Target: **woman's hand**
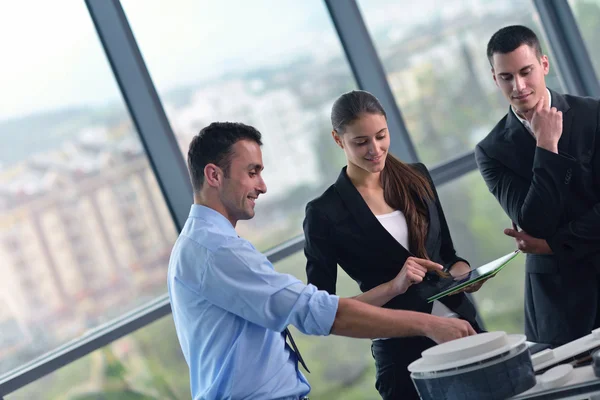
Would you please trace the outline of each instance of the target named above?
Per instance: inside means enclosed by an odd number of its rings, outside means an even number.
[[[389,282],[394,296],[405,293],[411,285],[420,283],[423,279],[428,271],[435,271],[440,272],[443,270],[443,266],[439,264],[429,260],[413,257],[409,257],[404,264],[400,272],[393,280]]]
[[[466,263],[462,261],[458,261],[450,267],[450,273],[453,278],[457,279],[462,277],[467,274],[471,271],[470,266]],[[489,278],[487,278],[472,284],[452,294],[456,294],[464,292],[471,293],[478,291]]]
[[[470,272],[471,271],[470,267],[466,262],[462,261],[458,261],[450,267],[450,271],[449,271],[452,277],[456,279]]]

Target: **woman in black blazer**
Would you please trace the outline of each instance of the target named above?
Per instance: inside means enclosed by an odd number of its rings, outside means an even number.
[[[330,293],[336,293],[337,264],[357,282],[362,292],[356,299],[382,307],[432,313],[432,306],[419,291],[418,283],[431,277],[431,271],[444,269],[455,277],[469,271],[467,262],[456,255],[445,218],[431,178],[424,164],[404,164],[388,153],[390,138],[387,129],[386,114],[378,100],[368,92],[354,91],[343,95],[334,103],[331,116],[333,128],[332,135],[335,141],[345,152],[348,163],[342,170],[336,182],[319,197],[307,205],[304,223],[307,281]],[[424,337],[382,338],[373,341],[372,350],[377,369],[376,386],[383,399],[419,399],[407,369],[408,364],[420,357],[422,351],[434,345],[434,341]],[[475,308],[463,293],[441,299],[444,306],[437,303],[436,315],[452,313],[470,322],[476,331],[481,332],[475,320]],[[467,291],[476,291],[481,285],[474,286]]]

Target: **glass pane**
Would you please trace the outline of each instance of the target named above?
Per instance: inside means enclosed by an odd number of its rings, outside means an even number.
[[[172,317],[168,316],[81,359],[53,373],[6,397],[7,400],[44,398],[50,400],[67,399],[71,400],[98,399],[190,399],[189,371],[181,352],[174,328]],[[374,362],[370,352],[370,341],[333,336],[325,337],[306,336],[292,328],[294,337],[312,373],[306,376],[312,385],[311,398],[334,400],[375,400],[380,398],[374,386],[375,376]],[[306,261],[301,251],[275,265],[276,270],[302,278],[305,274],[304,270]],[[350,296],[358,293],[357,284],[340,270],[338,285],[341,295]]]
[[[4,8],[0,15],[0,36],[13,39],[4,41],[0,78],[0,255],[0,376],[81,335],[165,291],[165,273],[171,246],[176,237],[176,231],[138,137],[125,108],[84,2],[44,2],[25,0]]]
[[[585,43],[594,67],[597,76],[600,76],[600,49],[597,43],[598,38],[600,34],[600,0],[569,0],[569,3],[572,9],[580,31]]]
[[[238,223],[239,234],[249,239],[262,251],[301,233],[305,203],[320,194],[335,180],[345,160],[343,153],[337,149],[330,135],[331,129],[329,114],[332,103],[341,93],[355,88],[355,84],[323,2],[255,0],[250,8],[244,0],[212,2],[178,0],[167,3],[161,0],[124,0],[122,4],[164,105],[183,154],[187,154],[190,139],[203,127],[214,121],[238,121],[253,125],[262,132],[264,138],[263,157],[268,193],[256,204],[256,218]]]
[[[511,227],[511,222],[485,184],[478,171],[474,171],[437,188],[452,237],[458,255],[468,260],[473,267],[482,265],[516,249],[514,239],[504,235],[503,230]],[[474,294],[478,310],[488,331],[501,330],[511,333],[522,333],[524,328],[524,302],[525,256],[521,254],[493,278],[487,281],[480,291]]]
[[[528,26],[535,30],[542,41],[542,47],[548,54],[549,48],[544,44],[538,16],[530,0],[497,1],[479,0],[421,0],[416,8],[412,0],[359,0],[362,12],[386,72],[389,82],[421,160],[431,165],[436,165],[473,149],[477,142],[485,136],[508,111],[508,103],[494,84],[486,54],[487,43],[494,32],[507,25],[519,24]],[[551,72],[547,79],[547,86],[562,91],[550,56]]]
[[[36,399],[59,400],[137,400],[190,399],[190,394],[188,369],[178,344],[172,317],[167,316],[147,326],[104,347],[5,397],[6,400],[25,400]]]
[[[310,398],[321,399],[343,400],[350,399],[358,400],[377,399],[381,398],[375,388],[375,366],[370,347],[371,341],[364,339],[357,339],[331,335],[326,337],[307,336],[290,327],[301,352],[311,372],[307,377],[312,387]],[[306,259],[302,251],[276,264],[277,271],[291,274],[306,282],[306,275],[305,271]],[[342,297],[350,297],[360,293],[358,285],[338,266],[337,294]]]

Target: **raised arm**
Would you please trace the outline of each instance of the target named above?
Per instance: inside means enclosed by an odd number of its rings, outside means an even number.
[[[337,274],[337,257],[335,251],[335,243],[333,239],[333,225],[327,217],[321,214],[319,210],[309,204],[306,210],[306,216],[303,224],[305,236],[305,253],[307,260],[306,270],[308,282],[335,295]],[[427,270],[441,270],[442,266],[431,261],[410,257],[402,267],[396,278],[358,295],[353,299],[376,306],[382,306],[395,297],[405,292],[410,285],[421,282]]]
[[[572,157],[554,153],[540,147],[536,147],[534,158],[531,182],[512,171],[499,161],[489,156],[479,144],[474,151],[479,170],[487,185],[489,190],[496,198],[508,216],[524,230],[532,236],[545,239],[557,231],[559,218],[563,211],[569,190],[570,177],[576,162]]]

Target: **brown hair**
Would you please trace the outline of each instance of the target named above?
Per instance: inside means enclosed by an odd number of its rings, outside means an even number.
[[[425,243],[428,226],[428,220],[427,201],[434,198],[433,190],[427,179],[413,167],[404,163],[389,153],[385,162],[385,166],[380,175],[381,184],[384,190],[384,199],[390,207],[402,211],[406,219],[409,231],[409,250],[419,258],[428,258]],[[360,118],[360,114],[378,114],[386,117],[385,111],[377,98],[367,91],[351,91],[340,96],[333,104],[331,115],[332,127],[336,133],[343,134],[348,125]]]

